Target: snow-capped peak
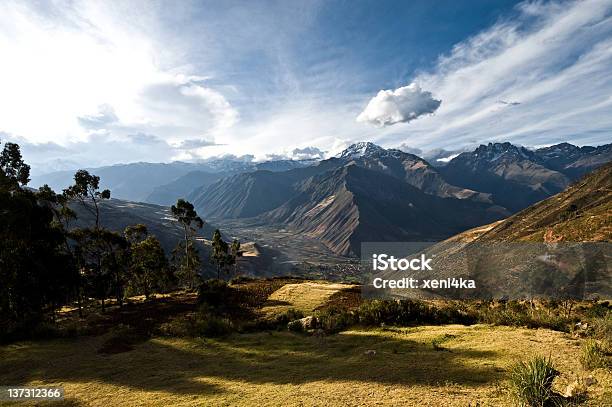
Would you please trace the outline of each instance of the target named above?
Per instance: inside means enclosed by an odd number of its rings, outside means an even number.
[[[385,152],[385,149],[371,142],[360,142],[353,144],[347,148],[341,153],[340,158],[355,158],[367,156],[370,156],[377,153]]]

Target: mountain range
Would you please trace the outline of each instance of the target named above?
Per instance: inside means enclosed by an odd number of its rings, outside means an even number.
[[[538,150],[530,150],[507,143],[492,143],[478,147],[475,151],[460,154],[443,167],[437,168],[417,156],[394,149],[385,149],[372,143],[358,143],[349,147],[338,156],[322,161],[315,165],[281,172],[259,171],[234,175],[193,191],[190,196],[199,211],[207,217],[219,220],[249,218],[262,224],[287,226],[320,240],[333,252],[344,255],[357,255],[363,241],[398,241],[439,240],[478,225],[502,218],[563,190],[576,178],[612,158],[612,146],[578,148],[566,143]]]
[[[229,220],[248,220],[250,224],[285,227],[321,241],[334,253],[342,255],[359,255],[361,241],[438,241],[474,227],[502,219],[563,190],[583,175],[612,160],[612,144],[596,147],[579,147],[566,143],[533,150],[507,143],[491,143],[457,155],[442,166],[434,166],[416,155],[396,149],[386,149],[369,142],[355,143],[335,157],[320,161],[306,160],[302,161],[282,160],[259,163],[233,159],[217,159],[194,163],[173,162],[168,164],[140,163],[118,165],[91,169],[93,173],[100,176],[102,187],[111,189],[113,197],[168,206],[182,196],[193,202],[200,214],[220,225]],[[47,183],[57,190],[71,184],[72,172],[63,171],[35,178],[31,184]]]
[[[110,189],[114,197],[130,201],[151,203],[161,205],[172,205],[179,197],[186,197],[194,188],[209,184],[221,178],[234,174],[259,170],[280,171],[311,165],[317,161],[311,160],[278,160],[262,162],[254,162],[233,157],[204,160],[200,162],[190,162],[152,163],[142,162],[116,165],[85,169],[100,177],[100,185],[102,189]],[[30,186],[37,187],[47,184],[55,190],[60,191],[73,183],[76,169],[31,176]]]

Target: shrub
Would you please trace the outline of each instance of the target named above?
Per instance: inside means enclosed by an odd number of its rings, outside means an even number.
[[[228,335],[234,330],[231,320],[208,313],[208,314],[199,315],[194,324],[194,334],[199,336],[212,337],[220,337]]]
[[[604,340],[608,343],[608,347],[611,343],[612,339],[612,313],[608,312],[608,314],[600,318],[596,318],[591,321],[592,331],[593,337]]]
[[[348,311],[341,308],[330,307],[316,313],[318,324],[326,333],[336,333],[348,328],[353,325],[357,324],[359,321],[359,317],[357,313],[353,311]]]
[[[558,405],[562,397],[552,389],[553,381],[560,374],[554,367],[551,360],[540,356],[537,356],[527,362],[519,362],[512,367],[510,375],[510,385],[516,398],[520,405],[525,406],[541,407]]]
[[[212,279],[203,282],[199,287],[198,300],[201,304],[207,304],[214,307],[218,307],[222,305],[227,305],[231,302],[233,291],[225,281]]]
[[[606,350],[597,340],[589,339],[582,344],[581,351],[580,361],[583,366],[587,369],[606,368],[609,366],[609,362]]]

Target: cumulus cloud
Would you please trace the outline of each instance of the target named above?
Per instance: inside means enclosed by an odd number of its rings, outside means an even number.
[[[423,115],[435,112],[441,104],[441,100],[438,100],[433,97],[431,92],[422,90],[418,84],[413,82],[409,85],[392,90],[382,90],[374,97],[369,102],[365,109],[361,112],[357,118],[357,122],[365,122],[381,126],[386,126],[398,123],[405,123],[414,120]]]

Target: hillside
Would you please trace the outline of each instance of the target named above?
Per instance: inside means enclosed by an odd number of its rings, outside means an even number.
[[[177,243],[183,237],[183,232],[179,225],[171,218],[169,208],[164,206],[113,199],[100,202],[100,212],[101,226],[121,234],[127,226],[141,223],[146,225],[149,232],[159,239],[167,255],[175,248]],[[71,206],[77,213],[77,219],[71,223],[71,227],[90,227],[96,222],[92,213],[86,210],[79,203],[75,203]],[[210,239],[215,229],[213,225],[206,223],[203,228],[196,235]]]
[[[538,203],[512,216],[496,225],[492,229],[481,235],[480,240],[549,242],[562,241],[612,241],[612,164],[607,164],[572,185],[564,191],[552,197]]]
[[[434,259],[431,277],[442,278],[469,278],[477,281],[477,289],[471,292],[433,291],[415,293],[419,295],[447,296],[507,297],[541,295],[548,296],[569,295],[577,298],[612,297],[612,270],[609,265],[612,252],[612,164],[607,164],[572,185],[562,192],[499,222],[466,231],[429,248],[426,253]],[[403,291],[399,296],[415,294]]]
[[[428,194],[394,177],[361,167],[353,163],[313,178],[302,185],[301,193],[277,209],[261,217],[267,222],[287,224],[308,235],[319,239],[334,252],[345,255],[359,255],[361,241],[379,241],[434,240],[443,238],[480,223],[484,219],[491,220],[498,219],[506,213],[504,209],[494,207],[489,204],[453,198],[442,198]]]

